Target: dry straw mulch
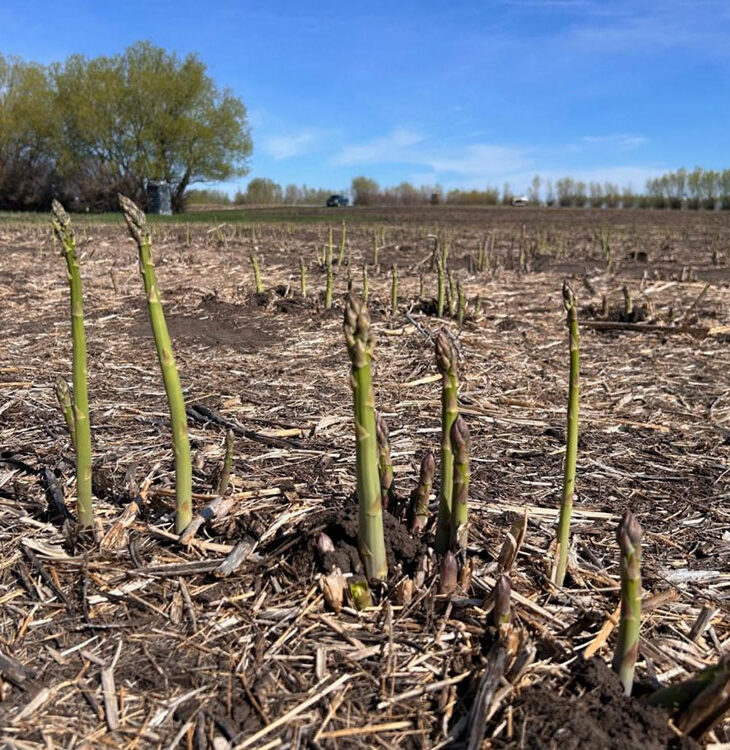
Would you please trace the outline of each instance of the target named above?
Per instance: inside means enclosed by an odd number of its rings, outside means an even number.
[[[230,225],[185,228],[159,225],[154,250],[164,302],[188,404],[202,404],[238,427],[232,485],[233,511],[184,550],[172,536],[173,466],[166,409],[132,246],[119,226],[80,227],[98,520],[104,534],[130,503],[125,476],[135,473],[145,501],[119,538],[100,544],[80,537],[48,499],[39,472],[49,468],[73,512],[73,456],[52,389],[56,375],[71,376],[66,274],[44,226],[0,225],[0,316],[3,358],[0,364],[0,675],[0,723],[5,747],[224,748],[464,746],[477,725],[496,747],[667,746],[673,732],[618,695],[599,666],[583,667],[585,648],[610,661],[618,596],[617,518],[629,506],[644,528],[645,611],[638,675],[643,681],[676,681],[716,660],[730,646],[728,464],[730,429],[726,229],[718,216],[669,216],[665,223],[649,213],[504,212],[483,219],[471,212],[396,217],[386,228],[379,269],[369,269],[378,357],[375,370],[377,405],[389,424],[398,491],[409,494],[421,456],[439,442],[439,385],[432,356],[432,336],[444,326],[457,342],[461,361],[460,404],[472,434],[471,584],[447,601],[436,596],[432,556],[427,556],[424,582],[408,605],[386,598],[375,610],[331,612],[323,601],[312,537],[335,509],[346,515],[354,492],[354,448],[347,360],[341,334],[341,299],[347,273],[339,271],[334,311],[320,309],[324,275],[313,259],[327,237],[325,226],[261,226],[255,235],[267,293],[253,295],[248,228]],[[581,440],[568,588],[558,592],[548,581],[561,479],[567,381],[567,339],[559,289],[565,275],[573,277],[585,325],[597,319],[603,292],[618,310],[625,281],[656,331],[582,329]],[[512,571],[513,621],[528,665],[497,685],[484,706],[476,699],[489,671],[489,597],[506,533],[527,512],[526,536]],[[472,302],[480,297],[481,313],[460,327],[424,314],[417,302],[419,272],[433,295],[429,238],[437,219],[451,239],[451,264]],[[191,419],[196,506],[211,501],[225,428]],[[370,258],[373,226],[348,224],[349,257],[357,290],[362,261]],[[474,272],[477,242],[495,234],[492,271]],[[398,262],[401,308],[391,320],[389,266]],[[612,266],[608,273],[594,229],[611,228]],[[310,300],[299,299],[298,255],[309,260]],[[235,547],[241,566],[225,577],[219,568]],[[523,222],[528,243],[526,273],[518,269]],[[718,727],[709,742],[730,742],[728,724]],[[647,263],[630,260],[638,248],[648,253]]]

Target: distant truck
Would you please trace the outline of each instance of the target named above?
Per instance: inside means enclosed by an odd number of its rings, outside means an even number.
[[[326,207],[344,207],[348,206],[349,202],[348,198],[342,195],[334,194],[329,197],[326,202]]]
[[[527,196],[516,196],[511,201],[511,206],[521,207],[529,205],[529,200]]]

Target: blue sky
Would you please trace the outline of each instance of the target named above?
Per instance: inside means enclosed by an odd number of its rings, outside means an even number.
[[[48,63],[81,51],[89,56],[117,53],[141,38],[182,54],[197,52],[219,85],[230,87],[247,105],[254,143],[250,175],[223,186],[233,191],[254,176],[339,190],[348,187],[352,177],[362,173],[388,186],[406,179],[416,184],[470,187],[500,186],[506,180],[520,192],[536,172],[550,179],[567,175],[586,180],[610,180],[642,189],[646,178],[680,166],[730,167],[730,3],[725,0],[450,0],[273,2],[156,0],[113,2],[0,0],[0,52]]]

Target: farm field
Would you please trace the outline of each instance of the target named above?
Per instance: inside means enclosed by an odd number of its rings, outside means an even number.
[[[673,729],[661,711],[641,705],[640,696],[712,665],[730,646],[730,224],[725,213],[428,207],[415,209],[271,210],[191,214],[174,221],[153,221],[153,255],[190,418],[195,511],[214,499],[227,425],[236,433],[229,494],[233,508],[183,548],[174,534],[174,476],[169,417],[134,247],[121,220],[71,216],[82,258],[97,540],[80,536],[45,491],[42,469],[50,469],[74,514],[74,453],[53,389],[57,375],[71,380],[71,344],[66,269],[45,217],[0,216],[0,505],[0,738],[6,747],[218,748],[483,747],[505,748],[698,747]],[[339,614],[328,605],[320,580],[335,562],[346,576],[358,569],[353,407],[342,322],[347,283],[360,293],[366,265],[376,351],[374,382],[377,409],[389,426],[397,495],[406,500],[416,483],[420,461],[430,449],[439,461],[441,406],[433,338],[445,329],[459,356],[459,407],[472,435],[468,568],[454,594],[440,595],[431,532],[415,538],[397,516],[386,517],[390,580],[373,607],[359,612],[348,598]],[[563,477],[569,356],[561,287],[567,277],[575,290],[581,327],[580,428],[575,507],[566,587],[549,582]],[[625,699],[611,665],[620,592],[616,524],[627,507],[643,526],[643,620],[634,697]],[[526,515],[528,526],[511,570],[512,622],[505,664],[485,699],[497,634],[489,618],[501,549]],[[449,245],[448,265],[468,301],[463,322],[435,315],[434,234]],[[336,261],[344,218],[347,230],[342,263],[335,268],[332,309],[324,307],[324,253],[331,225]],[[117,535],[105,536],[134,499],[132,475],[141,490],[141,509]],[[703,737],[703,743],[730,743],[730,721]],[[398,265],[398,310],[391,311],[391,266]],[[264,292],[255,293],[251,253],[259,257]],[[236,569],[219,568],[234,548],[243,555]],[[316,542],[324,530],[336,549],[321,554]],[[308,297],[300,292],[300,258],[307,268]]]

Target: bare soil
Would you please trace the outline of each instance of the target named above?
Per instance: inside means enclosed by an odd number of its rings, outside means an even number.
[[[65,267],[43,224],[0,223],[0,723],[4,747],[224,748],[467,747],[494,636],[488,616],[500,549],[514,520],[528,511],[527,534],[512,571],[514,658],[529,656],[523,669],[502,679],[479,726],[485,748],[690,747],[659,712],[623,695],[610,669],[618,594],[617,519],[628,506],[643,525],[644,621],[636,676],[642,684],[671,684],[716,661],[730,647],[729,588],[730,315],[728,305],[730,231],[725,214],[651,211],[433,210],[314,212],[309,223],[273,223],[250,225],[201,226],[166,224],[155,225],[154,252],[163,301],[188,405],[200,404],[237,428],[229,515],[199,531],[196,543],[184,549],[174,537],[174,476],[169,421],[133,247],[120,225],[75,224],[82,256],[98,534],[107,533],[132,499],[126,477],[133,469],[141,490],[141,512],[113,544],[80,534],[44,491],[43,468],[55,475],[69,511],[75,514],[74,454],[52,389],[58,374],[71,380],[71,344]],[[331,612],[319,579],[335,565],[346,575],[358,573],[352,407],[341,321],[348,276],[358,292],[364,263],[368,268],[377,356],[374,374],[377,406],[389,424],[397,492],[407,499],[425,451],[439,452],[440,387],[433,359],[433,336],[442,327],[452,336],[460,356],[460,409],[472,433],[469,549],[470,573],[451,597],[437,596],[437,564],[430,535],[415,540],[392,515],[386,520],[391,578],[372,610]],[[559,289],[568,276],[581,305],[581,436],[568,582],[561,592],[549,580],[562,478],[567,382],[567,332]],[[190,418],[196,509],[213,500],[225,430],[217,421]],[[440,232],[450,243],[449,266],[470,300],[464,325],[436,317],[431,234]],[[324,269],[318,264],[333,221],[336,258],[342,217],[348,219],[346,264],[336,272],[334,308],[323,310]],[[225,578],[214,571],[239,542],[249,551],[243,565]],[[259,254],[266,292],[254,293],[250,252]],[[701,743],[730,743],[727,721],[702,738]],[[399,272],[399,310],[390,313],[391,266]],[[319,554],[314,541],[323,529],[333,540],[335,553]],[[627,321],[621,291],[626,283],[639,313]],[[299,295],[299,257],[307,263],[309,295]],[[410,602],[397,596],[406,577],[417,580]],[[488,268],[478,270],[479,242],[491,248]],[[710,610],[706,627],[690,632],[705,608]],[[371,265],[374,232],[380,249],[378,266]]]

